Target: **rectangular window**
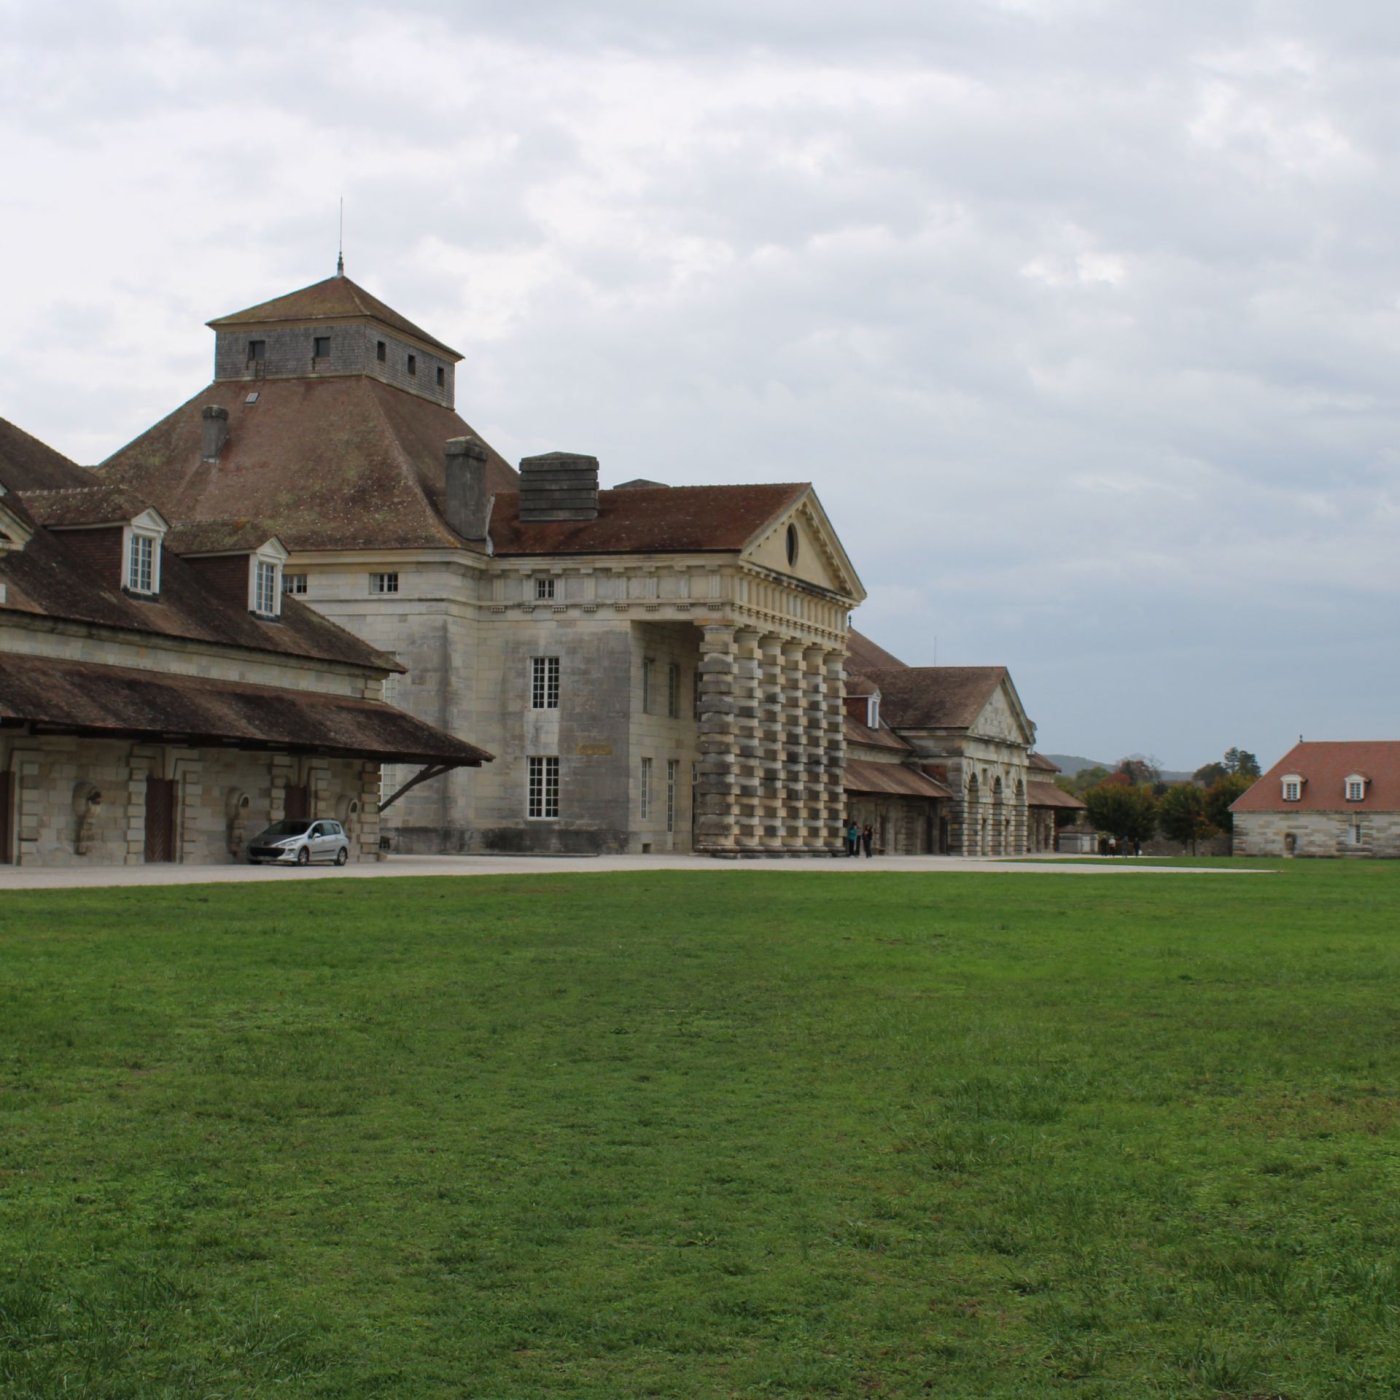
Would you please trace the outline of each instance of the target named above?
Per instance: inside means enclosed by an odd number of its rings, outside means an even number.
[[[376,358],[378,362],[385,362],[387,357],[386,350],[386,342],[381,340],[376,342]]]
[[[1365,794],[1365,787],[1364,780],[1358,779],[1348,779],[1346,785],[1346,797],[1348,801],[1363,801]]]
[[[535,579],[535,600],[553,600],[556,595],[555,579],[551,577],[541,577]]]
[[[680,761],[676,759],[670,759],[667,763],[666,814],[666,829],[668,833],[675,830],[676,807],[679,778]]]
[[[416,376],[417,371],[416,356],[412,354],[408,354],[406,362],[406,367],[408,375],[412,376]]]
[[[678,718],[680,711],[680,694],[681,684],[679,664],[673,662],[668,664],[667,681],[667,715],[672,718]]]
[[[640,816],[642,821],[649,821],[651,814],[651,803],[653,759],[649,757],[642,757],[641,762],[640,787]]]
[[[265,339],[253,339],[248,342],[247,349],[247,362],[251,364],[261,362],[265,359],[266,347]]]
[[[254,600],[254,609],[259,615],[274,617],[279,613],[279,591],[277,585],[278,565],[258,560],[255,565]]]
[[[530,756],[527,760],[528,789],[527,796],[527,817],[534,819],[557,819],[559,815],[559,757]]]
[[[531,709],[558,709],[560,684],[560,660],[557,656],[531,657]]]
[[[1296,801],[1300,800],[1301,792],[1301,784],[1296,780],[1285,780],[1283,783],[1283,798],[1287,801]]]
[[[128,587],[132,592],[147,593],[154,593],[154,566],[156,541],[148,536],[133,534],[130,543],[130,553],[128,577]]]
[[[324,358],[330,355],[330,337],[315,337],[313,344],[313,354],[315,358]]]
[[[445,387],[445,369],[439,366],[436,371],[436,379],[437,387],[441,388]]]
[[[653,678],[655,666],[654,658],[644,656],[642,664],[642,713],[651,714],[653,689]]]
[[[369,591],[373,594],[393,594],[399,592],[399,576],[397,572],[369,573]]]
[[[302,595],[307,593],[307,575],[303,573],[283,573],[283,592],[287,594]]]

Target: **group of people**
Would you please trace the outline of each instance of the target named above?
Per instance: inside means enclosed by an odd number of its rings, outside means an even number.
[[[858,857],[862,850],[867,858],[873,856],[873,827],[869,824],[861,826],[852,818],[847,825],[845,833],[846,853],[848,857]]]

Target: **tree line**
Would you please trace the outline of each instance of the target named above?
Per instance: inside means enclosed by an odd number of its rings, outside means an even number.
[[[1072,778],[1058,780],[1061,786],[1084,801],[1090,823],[1119,842],[1121,848],[1133,847],[1150,839],[1157,832],[1195,851],[1197,842],[1232,831],[1231,805],[1262,774],[1256,755],[1233,746],[1218,760],[1196,770],[1190,781],[1170,784],[1163,780],[1160,765],[1147,756],[1135,755],[1122,759],[1111,771],[1101,767],[1083,770]]]

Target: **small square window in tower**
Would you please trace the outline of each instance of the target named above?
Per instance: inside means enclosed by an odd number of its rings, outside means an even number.
[[[376,342],[376,360],[381,363],[386,362],[387,352],[386,342],[381,340]]]
[[[249,339],[247,346],[247,362],[251,364],[260,363],[265,359],[266,351],[266,341],[261,339]]]
[[[445,369],[439,365],[436,371],[436,383],[438,388],[445,388]]]
[[[409,376],[416,376],[417,370],[417,361],[415,355],[409,354],[406,360],[406,371]]]
[[[313,356],[318,359],[330,357],[330,336],[319,336],[314,338],[313,345]]]

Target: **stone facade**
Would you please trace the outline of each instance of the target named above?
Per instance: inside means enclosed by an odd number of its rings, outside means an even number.
[[[1233,824],[1233,854],[1241,856],[1351,857],[1400,858],[1400,812],[1361,812],[1337,810],[1258,813],[1235,813]]]

